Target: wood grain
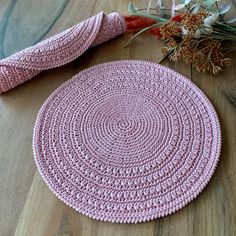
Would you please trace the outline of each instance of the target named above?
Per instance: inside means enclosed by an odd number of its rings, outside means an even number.
[[[236,235],[236,159],[235,151],[236,141],[236,82],[235,77],[236,69],[236,54],[232,55],[232,66],[217,76],[212,76],[208,74],[200,74],[193,68],[184,64],[175,64],[164,61],[164,64],[187,76],[203,90],[212,102],[218,112],[222,128],[223,138],[223,147],[220,161],[212,180],[196,200],[178,212],[174,214],[158,220],[140,224],[115,224],[97,221],[77,213],[57,199],[48,188],[36,170],[31,147],[32,131],[39,108],[52,91],[79,71],[92,65],[108,61],[122,59],[141,59],[156,62],[160,57],[159,49],[161,45],[155,38],[148,35],[142,35],[129,48],[122,48],[131,36],[126,34],[90,50],[77,60],[63,67],[43,72],[28,82],[0,96],[0,186],[1,190],[0,197],[0,236],[49,236],[53,235],[64,236],[68,235],[91,236],[162,236],[169,235],[190,236],[212,236],[231,236]],[[65,8],[56,21],[50,28],[44,38],[48,37],[65,29],[82,20],[103,10],[108,13],[114,10],[127,13],[128,0],[94,0],[88,1],[69,0]],[[29,13],[30,17],[26,18],[19,12],[21,8],[15,8],[14,16],[24,22],[24,32],[34,36],[28,43],[39,37],[34,34],[35,26],[30,19],[34,15]],[[2,19],[11,1],[1,0],[0,18]],[[32,4],[49,4],[48,0],[37,1],[31,1]],[[6,33],[7,40],[18,29],[13,27],[11,33]],[[135,1],[141,7],[146,5],[146,1]],[[13,41],[2,46],[3,48],[14,44]],[[14,46],[14,50],[25,40],[21,37],[21,43]],[[29,2],[21,0],[21,4],[29,4]],[[46,18],[49,11],[42,12]],[[47,28],[47,21],[42,21]],[[9,53],[13,49],[8,48]]]

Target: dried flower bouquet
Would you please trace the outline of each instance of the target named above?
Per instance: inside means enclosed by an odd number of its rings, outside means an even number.
[[[232,24],[236,23],[236,18],[225,20],[225,16],[229,11],[231,7],[230,3],[221,4],[220,6],[218,0],[197,1],[185,0],[179,4],[176,4],[174,0],[173,1],[171,9],[166,8],[161,0],[158,0],[153,9],[151,0],[146,9],[138,9],[133,3],[129,3],[128,9],[130,14],[126,19],[128,30],[137,33],[128,41],[127,45],[129,45],[137,36],[146,31],[148,31],[162,40],[164,44],[161,50],[163,56],[159,62],[167,57],[171,60],[177,62],[182,60],[193,65],[198,71],[209,72],[216,74],[231,64],[231,59],[225,56],[231,51],[234,50],[233,46],[228,47],[223,44],[227,41],[231,42],[236,41],[236,27]]]

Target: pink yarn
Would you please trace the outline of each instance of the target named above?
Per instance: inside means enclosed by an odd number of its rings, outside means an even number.
[[[95,66],[81,72],[59,87],[46,101],[40,110],[35,125],[33,139],[33,147],[35,160],[38,170],[49,187],[62,201],[79,212],[99,220],[124,223],[135,223],[154,219],[168,215],[180,209],[197,197],[210,180],[216,167],[220,155],[221,143],[221,136],[220,125],[215,111],[210,102],[200,89],[188,79],[172,70],[157,64],[140,61],[118,61]]]
[[[6,58],[0,61],[0,93],[5,92],[30,79],[42,71],[45,70],[61,66],[72,61],[84,53],[89,48],[100,44],[125,32],[126,30],[126,24],[122,15],[116,12],[112,13],[107,16],[102,12],[97,15],[90,18],[60,33],[41,42],[33,46],[29,47]]]

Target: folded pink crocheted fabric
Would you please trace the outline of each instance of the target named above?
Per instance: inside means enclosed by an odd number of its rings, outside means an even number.
[[[30,79],[42,71],[45,70],[61,66],[74,60],[84,53],[89,48],[100,44],[125,32],[126,30],[126,25],[124,17],[120,14],[116,12],[106,15],[102,12],[64,31],[41,42],[33,46],[29,47],[6,58],[0,61],[0,94],[9,90]]]

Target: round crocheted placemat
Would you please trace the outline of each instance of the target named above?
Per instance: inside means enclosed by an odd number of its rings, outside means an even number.
[[[96,219],[107,221],[125,223],[133,223],[146,221],[165,216],[179,210],[196,197],[203,189],[209,181],[215,169],[220,155],[221,141],[221,135],[219,122],[215,110],[207,98],[199,88],[186,78],[172,70],[157,64],[141,61],[118,61],[97,65],[81,72],[59,87],[46,101],[39,112],[34,130],[33,141],[33,147],[36,164],[43,178],[51,190],[65,203],[79,212]]]

